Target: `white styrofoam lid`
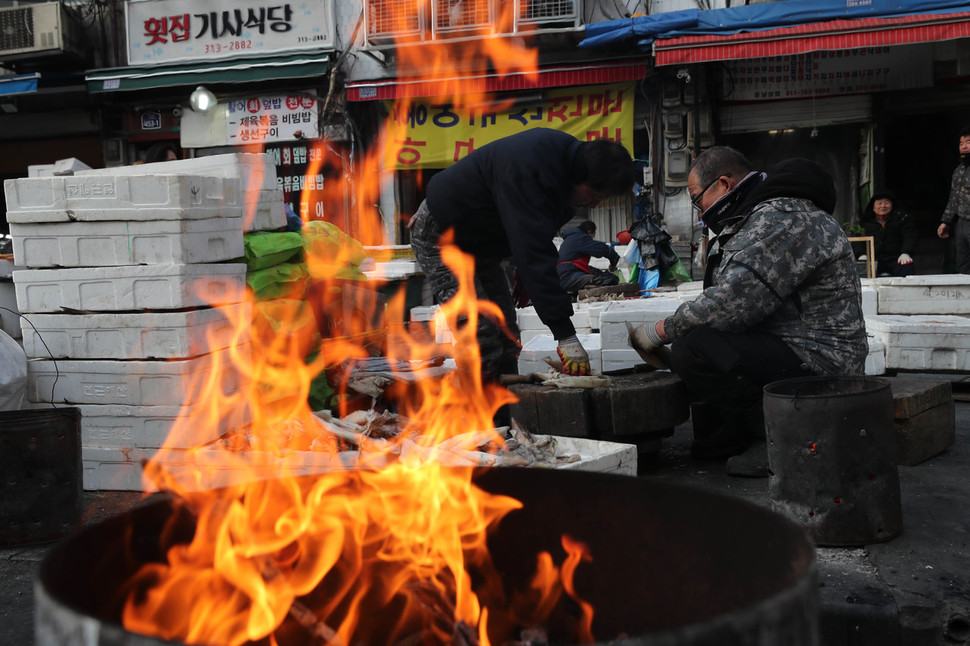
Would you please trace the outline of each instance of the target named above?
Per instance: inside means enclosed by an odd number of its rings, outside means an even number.
[[[956,315],[936,315],[928,314],[920,315],[889,314],[866,316],[865,321],[867,329],[883,332],[932,333],[949,333],[970,334],[970,318]]]

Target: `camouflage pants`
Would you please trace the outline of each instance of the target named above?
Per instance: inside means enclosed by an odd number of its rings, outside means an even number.
[[[505,319],[505,323],[515,339],[509,337],[495,320],[485,316],[479,316],[476,333],[481,359],[481,373],[484,380],[496,383],[500,374],[517,374],[517,362],[520,346],[518,340],[519,334],[513,302],[507,276],[500,259],[476,257],[474,273],[475,291],[478,299],[491,301],[499,306]],[[412,249],[437,302],[444,303],[454,297],[458,290],[458,279],[443,262],[440,254],[439,241],[442,232],[430,214],[426,202],[422,203],[410,223]],[[461,327],[467,324],[467,317],[460,316],[457,323]],[[458,365],[459,370],[469,370],[468,366]]]

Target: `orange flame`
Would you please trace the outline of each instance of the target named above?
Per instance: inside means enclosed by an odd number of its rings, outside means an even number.
[[[403,427],[395,438],[379,439],[348,431],[336,421],[350,412],[348,383],[336,379],[339,418],[315,413],[308,403],[316,386],[342,362],[367,359],[382,352],[392,365],[443,355],[461,365],[480,364],[475,334],[477,316],[503,317],[497,305],[475,299],[473,259],[449,244],[442,249],[442,259],[459,278],[459,293],[441,309],[457,342],[443,347],[419,330],[404,329],[404,291],[392,295],[384,309],[380,294],[359,275],[362,245],[383,243],[383,225],[375,209],[378,171],[402,135],[390,126],[376,152],[359,162],[353,180],[328,184],[325,204],[351,208],[317,223],[304,213],[307,278],[282,297],[263,302],[246,293],[255,314],[233,321],[235,338],[228,351],[209,355],[209,367],[190,389],[205,406],[202,414],[178,420],[164,448],[145,466],[146,479],[156,488],[174,492],[179,509],[194,521],[192,537],[179,539],[178,516],[162,540],[165,561],[145,564],[127,584],[122,623],[131,631],[189,643],[237,645],[262,640],[277,644],[276,632],[300,629],[330,644],[393,643],[419,635],[421,643],[451,643],[459,632],[483,646],[489,644],[489,626],[511,613],[483,606],[475,591],[472,572],[488,571],[487,533],[508,513],[522,506],[512,498],[487,493],[472,483],[472,468],[445,467],[446,458],[465,457],[464,464],[477,465],[483,440],[502,442],[491,418],[513,396],[499,385],[482,383],[478,371],[431,374],[392,386]],[[498,73],[537,68],[537,54],[507,39],[484,37],[454,47],[438,43],[399,50],[399,68],[421,70],[457,103],[485,99],[484,86],[460,80],[489,63]],[[530,608],[513,613],[532,621],[544,621],[564,591],[575,597],[571,578],[586,548],[564,537],[567,559],[560,574],[548,553],[540,555]],[[227,423],[238,432],[215,443],[193,442],[200,430]],[[592,610],[583,604],[584,624],[576,631],[582,641],[591,641]],[[335,153],[325,146],[308,172],[316,173]]]

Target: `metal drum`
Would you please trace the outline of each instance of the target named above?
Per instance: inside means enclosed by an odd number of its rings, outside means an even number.
[[[764,408],[768,445],[770,499],[775,509],[787,515],[804,527],[818,546],[857,546],[890,540],[902,531],[902,516],[896,455],[893,410],[894,402],[889,382],[883,379],[864,377],[807,377],[774,382],[764,388]]]
[[[472,568],[480,575],[493,570],[493,587],[483,575],[475,589],[488,613],[491,644],[524,643],[512,601],[531,588],[540,552],[563,558],[563,534],[587,544],[593,560],[576,569],[574,581],[579,595],[592,606],[594,643],[616,646],[815,646],[819,643],[818,586],[814,548],[798,524],[771,510],[739,498],[632,477],[557,469],[494,468],[478,472],[476,484],[490,493],[517,498],[523,506],[505,516],[488,538],[491,568]],[[173,642],[132,633],[120,626],[126,582],[143,563],[164,561],[171,547],[191,541],[196,522],[187,505],[168,498],[157,498],[133,510],[83,529],[47,552],[35,588],[35,645],[48,646],[78,644],[78,634],[101,646],[159,646]],[[403,606],[380,595],[363,595],[366,620],[349,643],[373,646],[402,643],[395,615]],[[565,594],[542,623],[551,644],[589,643],[574,638],[579,607]],[[339,608],[324,610],[332,592],[345,587],[340,570],[355,575],[356,566],[333,571],[314,592],[301,598],[308,607],[319,608],[323,619],[337,626],[341,620]],[[320,639],[288,619],[277,630],[280,645],[307,646],[321,643]]]
[[[61,538],[74,529],[80,517],[82,488],[80,421],[81,416],[79,408],[67,407],[49,409],[0,411],[0,526],[0,545],[17,545],[48,542]]]

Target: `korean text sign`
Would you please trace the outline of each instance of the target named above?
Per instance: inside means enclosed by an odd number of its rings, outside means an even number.
[[[304,95],[275,95],[273,96],[244,97],[227,101],[226,107],[227,141],[232,145],[311,139],[319,138],[318,103],[316,97]]]
[[[584,141],[600,138],[607,138],[621,142],[632,154],[634,83],[594,86],[579,86],[548,91],[542,102],[528,107],[512,107],[496,112],[481,108],[471,108],[433,99],[417,100],[409,104],[385,102],[390,116],[388,132],[394,133],[389,150],[393,156],[386,161],[386,167],[399,169],[418,168],[441,168],[449,166],[477,148],[500,138],[537,127],[551,128],[567,132]]]
[[[299,49],[316,49],[334,47],[333,0],[235,0],[228,2],[217,0],[144,0],[125,3],[128,34],[128,60],[131,65],[147,64],[186,59],[218,59]]]

